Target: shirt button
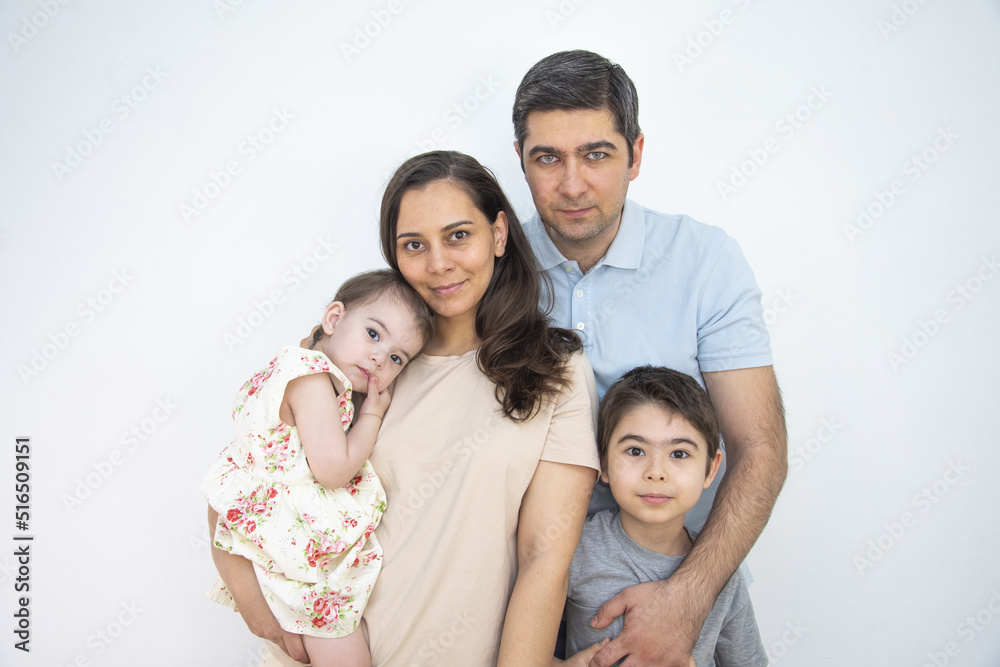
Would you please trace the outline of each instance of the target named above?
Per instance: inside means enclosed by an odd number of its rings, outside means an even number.
[[[580,330],[584,330],[585,326],[583,322],[579,322],[576,326],[577,329]]]
[[[568,264],[564,266],[565,271],[568,273],[573,273],[574,270],[572,266]]]
[[[583,297],[584,293],[583,290],[577,290],[575,294],[576,294],[577,297]]]

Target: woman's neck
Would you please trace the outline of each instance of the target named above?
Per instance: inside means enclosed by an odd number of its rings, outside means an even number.
[[[475,314],[470,317],[464,316],[453,318],[443,318],[439,316],[435,318],[435,334],[422,351],[422,353],[432,356],[457,356],[479,348],[483,342],[476,333],[475,322]]]

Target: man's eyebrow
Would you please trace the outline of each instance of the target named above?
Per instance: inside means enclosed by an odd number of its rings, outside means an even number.
[[[575,150],[576,154],[581,154],[590,152],[601,149],[606,149],[614,151],[619,151],[618,147],[612,142],[605,140],[598,140],[578,146]],[[540,154],[550,154],[561,158],[564,154],[563,151],[559,150],[554,147],[545,145],[537,145],[532,147],[528,152],[528,156],[534,156]]]

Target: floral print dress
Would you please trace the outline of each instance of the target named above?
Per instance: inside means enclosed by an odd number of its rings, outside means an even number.
[[[342,422],[346,431],[353,417],[351,382],[319,351],[287,346],[268,365],[244,384],[235,398],[233,413],[237,432],[235,441],[222,451],[201,485],[201,490],[219,516],[214,537],[216,547],[251,559],[266,600],[284,630],[319,637],[342,637],[356,629],[382,563],[382,552],[374,532],[386,507],[384,490],[368,461],[343,489],[327,489],[317,482],[309,470],[296,428],[282,422],[278,414],[287,384],[296,377],[328,371],[346,388],[338,397]]]

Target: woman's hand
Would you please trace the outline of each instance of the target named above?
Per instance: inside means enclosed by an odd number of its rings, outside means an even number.
[[[565,660],[561,660],[557,658],[553,658],[552,663],[552,667],[560,665],[567,667],[588,667],[591,659],[601,648],[609,642],[608,637],[598,642],[570,657]]]

